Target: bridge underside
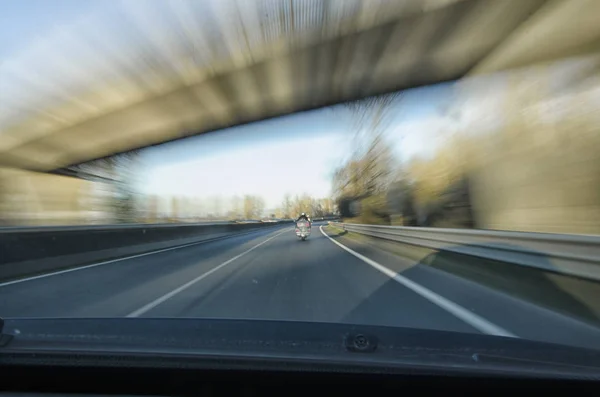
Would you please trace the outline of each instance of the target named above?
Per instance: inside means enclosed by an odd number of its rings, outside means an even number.
[[[203,9],[193,3],[166,3],[152,10],[120,10],[106,31],[96,32],[79,25],[80,33],[63,35],[69,46],[53,47],[56,52],[42,52],[47,62],[36,65],[34,53],[2,66],[4,93],[21,92],[6,99],[5,111],[0,116],[0,166],[47,172],[123,152],[209,131],[382,93],[457,79],[474,73],[489,73],[551,59],[595,51],[600,28],[594,17],[600,14],[600,2],[589,0],[578,2],[534,0],[492,0],[376,2],[342,2],[313,0],[302,2],[258,2],[254,9],[246,9],[251,2],[222,2],[232,7]],[[203,16],[215,22],[198,23]],[[122,44],[116,45],[116,35],[120,35]],[[130,24],[136,28],[123,29]]]

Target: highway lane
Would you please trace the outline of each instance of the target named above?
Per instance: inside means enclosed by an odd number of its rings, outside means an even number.
[[[209,283],[198,283],[194,285],[142,315],[149,317],[166,316],[270,319],[358,323],[449,330],[464,332],[477,332],[474,328],[406,288],[402,288],[387,277],[365,265],[362,261],[348,254],[329,241],[315,227],[310,238],[306,242],[299,241],[293,233],[285,233],[256,250],[240,258],[230,266],[215,274]]]
[[[216,241],[129,259],[125,259],[90,268],[13,283],[0,283],[0,316],[7,317],[118,317],[124,316],[154,299],[157,295],[166,293],[204,272],[208,271],[267,237],[280,232],[286,229],[291,232],[291,227],[282,225]]]
[[[383,267],[383,271],[335,244],[315,227],[310,238],[304,242],[297,240],[289,224],[273,228],[218,241],[120,261],[82,270],[0,286],[0,316],[7,317],[202,317],[268,319],[358,323],[446,330],[461,332],[501,334],[505,332],[520,337],[564,343],[600,347],[600,330],[504,295],[454,276],[380,252],[360,251]],[[350,247],[357,253],[361,247]]]

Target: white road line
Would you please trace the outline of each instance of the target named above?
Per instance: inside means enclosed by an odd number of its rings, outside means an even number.
[[[101,262],[67,269],[19,279],[0,283],[0,288],[11,285],[34,280],[53,276],[77,271],[91,268],[117,262],[155,254],[184,248],[191,246],[203,244],[212,242],[232,237],[240,236],[252,233],[253,231],[249,232],[222,236],[210,239],[200,241],[157,250],[140,254],[138,254]],[[266,229],[257,229],[261,231]]]
[[[394,271],[358,253],[335,240],[326,234],[321,225],[320,229],[321,233],[331,241],[352,255],[360,259],[389,277],[418,294],[432,303],[440,307],[471,326],[485,334],[508,337],[517,337],[516,335],[494,324],[478,315],[459,305],[414,282]]]
[[[125,317],[139,317],[177,294],[181,292],[215,272],[231,263],[246,254],[261,246],[271,240],[284,233],[290,231],[287,229],[265,240],[219,265],[177,288],[129,314]]]

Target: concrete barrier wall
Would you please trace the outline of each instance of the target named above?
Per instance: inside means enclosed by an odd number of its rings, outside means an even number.
[[[98,182],[92,182],[70,177],[13,169],[0,168],[0,225],[62,225],[69,224],[73,225],[94,223],[101,219],[105,223],[112,223],[113,214],[105,211],[107,206],[100,203],[103,199],[93,190],[102,184]]]
[[[0,229],[0,280],[4,280],[38,273],[51,271],[165,248],[179,245],[225,237],[241,233],[263,229],[281,227],[280,223],[253,223],[249,224],[176,225],[145,225],[77,227],[11,228]]]
[[[504,106],[498,110],[504,117],[504,128],[490,136],[487,143],[479,147],[480,154],[484,159],[474,173],[472,190],[479,227],[493,229],[559,233],[600,234],[600,116],[596,108],[600,103],[600,74],[582,68],[588,64],[567,64],[541,65],[518,72],[513,72],[506,84]]]

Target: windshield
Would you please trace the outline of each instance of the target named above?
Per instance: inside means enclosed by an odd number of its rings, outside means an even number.
[[[539,52],[517,26],[538,9],[515,8],[513,25],[487,29],[462,2],[432,1],[424,8],[413,2],[348,2],[176,1],[20,1],[2,3],[0,35],[0,318],[182,318],[276,320],[350,324],[444,331],[600,349],[600,76],[595,55],[557,48],[552,59]],[[458,15],[460,24],[453,28],[440,23]]]

